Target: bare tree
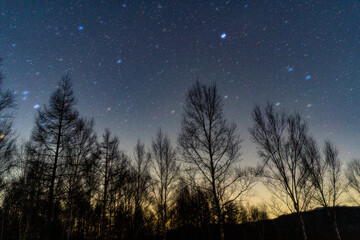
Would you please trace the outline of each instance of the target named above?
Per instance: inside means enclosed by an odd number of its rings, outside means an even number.
[[[13,91],[9,90],[4,91],[2,82],[4,78],[2,71],[0,69],[0,192],[4,189],[5,185],[4,181],[6,173],[9,171],[12,165],[13,154],[16,149],[15,142],[15,138],[12,129],[13,111],[12,111],[15,107],[15,97]],[[1,210],[2,216],[2,221],[1,226],[0,239],[3,239],[4,227],[4,214]],[[2,60],[0,57],[0,68]]]
[[[13,115],[13,111],[16,105],[15,102],[15,97],[14,93],[10,90],[3,90],[3,81],[4,77],[2,72],[0,69],[0,190],[2,190],[4,186],[4,179],[5,175],[9,170],[13,164],[12,160],[14,153],[16,149],[15,142],[15,138],[12,129]],[[0,68],[2,60],[0,57]]]
[[[345,173],[347,181],[348,181],[348,185],[359,197],[360,195],[360,159],[353,159],[348,165]],[[352,200],[358,205],[360,205],[360,201],[356,198],[358,197],[352,197]]]
[[[46,196],[46,184],[48,184],[44,176],[47,169],[44,158],[46,154],[40,154],[39,151],[34,151],[33,147],[29,141],[19,148],[16,154],[15,165],[9,176],[11,179],[7,185],[4,197],[4,201],[1,209],[6,213],[7,222],[8,224],[5,228],[4,236],[11,235],[17,236],[20,239],[34,239],[36,235],[39,236],[42,231],[46,221]],[[9,228],[14,228],[14,223],[18,225],[17,232],[5,229]]]
[[[264,176],[266,181],[265,185],[277,198],[285,204],[289,211],[298,213],[303,235],[303,239],[306,240],[307,236],[303,219],[301,213],[306,210],[310,202],[312,193],[311,186],[308,181],[309,171],[303,163],[302,158],[305,152],[308,137],[307,134],[307,125],[298,114],[287,114],[284,112],[279,113],[274,110],[273,105],[270,104],[262,111],[259,106],[255,107],[252,114],[254,125],[249,130],[254,142],[258,145],[258,151],[259,155],[263,161],[265,168]]]
[[[198,82],[191,87],[187,94],[182,123],[181,131],[178,138],[178,144],[184,163],[195,170],[195,177],[194,181],[203,186],[211,193],[212,201],[217,217],[221,240],[225,239],[224,230],[224,217],[223,213],[226,206],[237,199],[255,183],[257,175],[255,170],[241,169],[239,165],[240,159],[240,138],[236,132],[236,124],[231,124],[224,118],[222,97],[217,92],[216,85],[208,86],[202,85]]]
[[[135,183],[134,187],[135,187],[134,201],[135,203],[134,216],[135,238],[140,240],[143,233],[144,227],[144,214],[146,206],[146,201],[148,200],[150,185],[151,187],[151,176],[149,170],[151,162],[151,157],[150,153],[145,151],[145,146],[139,139],[134,149],[134,164],[133,168],[135,175]]]
[[[315,203],[325,208],[326,211],[329,218],[332,223],[332,227],[336,234],[338,240],[341,240],[341,238],[337,223],[336,214],[336,206],[338,206],[338,202],[340,197],[344,192],[347,186],[344,184],[341,172],[341,163],[338,157],[338,152],[334,146],[328,141],[325,142],[324,157],[320,154],[316,143],[314,139],[310,138],[309,137],[307,145],[306,152],[303,157],[305,165],[308,168],[310,180],[315,190],[312,196]]]
[[[85,207],[86,201],[85,183],[86,171],[89,170],[88,164],[92,165],[93,163],[96,147],[96,136],[93,129],[94,124],[93,120],[89,120],[79,119],[76,125],[76,133],[66,142],[65,157],[65,161],[63,167],[62,165],[64,178],[63,185],[65,193],[64,204],[67,210],[67,214],[65,219],[67,219],[67,230],[66,239],[70,239],[72,234],[75,217],[75,211]]]
[[[108,232],[108,226],[112,227],[111,226],[111,222],[108,224],[107,218],[111,221],[111,217],[110,206],[108,206],[111,202],[111,191],[114,187],[115,183],[116,170],[121,163],[121,154],[119,150],[119,141],[117,137],[111,137],[111,133],[109,129],[105,129],[105,133],[103,135],[103,140],[98,146],[98,157],[101,162],[100,167],[102,186],[102,227],[103,237],[106,232]]]
[[[173,193],[175,181],[179,171],[179,168],[176,162],[176,155],[174,150],[171,145],[169,138],[165,135],[159,130],[156,137],[152,142],[152,155],[154,178],[155,184],[153,185],[154,191],[154,196],[156,203],[156,209],[159,217],[162,235],[164,240],[166,239],[167,226],[168,218],[168,211],[171,194]]]
[[[64,154],[65,144],[75,133],[75,127],[78,117],[78,112],[74,109],[75,101],[72,85],[69,75],[64,75],[59,82],[57,88],[50,98],[49,106],[45,106],[39,110],[35,122],[35,126],[32,133],[31,139],[39,150],[41,151],[46,150],[46,160],[49,166],[49,183],[48,199],[49,203],[48,207],[47,222],[51,228],[54,218],[54,203],[55,189],[61,185],[57,184],[59,181],[58,169],[60,162],[64,160]],[[49,238],[53,231],[49,228],[47,234]]]

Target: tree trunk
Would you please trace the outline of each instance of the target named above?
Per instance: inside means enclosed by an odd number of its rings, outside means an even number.
[[[166,206],[167,208],[166,199],[166,195],[165,197],[165,202],[163,207],[164,209],[163,225],[163,240],[166,240],[166,236],[167,228],[166,230],[167,215],[167,211]]]
[[[341,240],[340,232],[339,231],[336,221],[334,223],[334,229],[336,233],[337,237],[338,240]]]
[[[217,197],[216,192],[215,192],[214,193],[215,200],[216,210],[217,208],[218,222],[219,230],[220,234],[220,238],[221,240],[225,240],[224,227],[224,221],[222,213],[220,206],[219,199]],[[215,191],[215,188],[214,186],[214,190]]]
[[[221,218],[219,226],[221,240],[225,240],[224,227],[224,225],[222,217]]]
[[[102,234],[101,234],[104,238],[104,234],[106,231],[106,205],[107,201],[108,181],[108,149],[106,149],[105,162],[105,171],[104,188],[103,204],[102,217],[102,228],[101,230]]]
[[[19,235],[19,239],[22,240],[23,239],[22,236],[22,221],[24,213],[22,212],[20,216],[19,223],[19,230],[18,228]]]
[[[302,216],[301,212],[300,214],[299,212],[299,217],[301,228],[302,228],[303,240],[307,240],[307,236],[304,222]]]
[[[337,208],[333,207],[333,217],[332,219],[334,230],[336,234],[338,240],[341,240],[340,232],[338,228],[337,222],[336,209]]]
[[[219,200],[217,194],[215,184],[213,181],[212,185],[213,195],[217,212],[218,218],[218,223],[220,235],[220,239],[222,240],[225,240],[224,227],[224,225],[222,213]],[[214,177],[213,178],[214,180]]]
[[[59,156],[60,145],[61,135],[61,130],[62,126],[60,126],[59,129],[58,133],[56,149],[55,154],[53,167],[52,171],[50,187],[49,192],[49,206],[47,219],[47,223],[51,225],[52,225],[54,209],[54,191],[56,176],[57,164]],[[62,124],[62,121],[60,121],[60,124]]]
[[[72,228],[72,224],[73,212],[72,201],[70,204],[70,215],[68,220],[67,235],[66,239],[69,240],[71,238]]]

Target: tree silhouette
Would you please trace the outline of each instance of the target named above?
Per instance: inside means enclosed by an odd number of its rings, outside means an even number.
[[[110,211],[112,200],[112,191],[115,187],[115,181],[116,173],[118,166],[122,164],[121,161],[122,161],[121,154],[119,148],[119,141],[116,136],[112,137],[109,129],[105,129],[105,133],[103,134],[103,138],[102,142],[98,146],[98,157],[100,161],[100,168],[102,185],[102,224],[101,228],[102,233],[102,237],[106,237],[106,233],[111,229],[111,211]],[[106,221],[109,220],[110,222]]]
[[[156,208],[159,219],[159,223],[161,227],[161,232],[164,240],[166,239],[166,235],[168,218],[168,212],[169,204],[172,200],[170,198],[174,190],[174,186],[176,178],[179,172],[179,168],[176,162],[176,156],[175,152],[170,143],[170,141],[167,136],[163,134],[162,130],[159,130],[156,137],[152,142],[152,150],[151,155],[153,166],[154,178],[155,184],[153,185],[154,191],[154,197],[156,204]]]
[[[341,171],[341,163],[339,158],[337,149],[328,141],[325,141],[324,156],[321,156],[316,143],[314,139],[309,138],[307,144],[306,151],[303,158],[305,162],[305,166],[308,168],[310,180],[315,190],[312,196],[314,201],[325,209],[328,216],[332,224],[332,227],[336,234],[337,239],[341,240],[341,238],[337,223],[336,212],[336,208],[338,204],[340,196],[344,193],[346,187],[343,181]]]
[[[239,151],[241,141],[236,132],[236,125],[228,123],[224,116],[222,99],[217,90],[216,85],[208,86],[196,82],[187,93],[181,129],[178,139],[179,149],[182,156],[181,160],[188,166],[193,169],[198,177],[196,181],[199,185],[203,185],[211,193],[212,203],[215,208],[221,239],[225,239],[224,230],[224,217],[223,213],[226,206],[238,198],[255,183],[258,175],[258,171],[253,169],[239,169],[240,155]]]
[[[4,77],[2,71],[0,71],[0,192],[4,187],[4,179],[5,175],[11,167],[13,165],[12,161],[15,151],[16,147],[15,142],[15,138],[12,129],[13,115],[13,111],[16,105],[15,102],[15,97],[14,93],[10,90],[3,90],[3,81]],[[0,57],[0,67],[2,60]]]
[[[58,169],[59,165],[63,163],[66,145],[75,134],[76,132],[76,126],[79,113],[74,109],[75,103],[75,99],[70,78],[69,75],[64,75],[59,82],[57,88],[50,98],[49,105],[45,105],[42,109],[39,109],[35,122],[35,126],[32,133],[31,140],[36,145],[34,149],[39,152],[43,152],[47,155],[45,160],[49,166],[49,170],[48,174],[49,178],[48,205],[47,222],[49,226],[48,233],[47,232],[49,238],[52,231],[51,229],[54,219],[54,207],[55,189],[61,185],[56,185],[59,181]]]
[[[352,161],[348,163],[345,175],[348,182],[349,187],[359,196],[360,194],[360,159],[353,159]],[[358,205],[360,205],[360,201],[357,199],[358,197],[353,198],[352,196],[353,199],[352,200]]]
[[[62,168],[63,179],[64,203],[66,210],[65,218],[67,222],[66,227],[67,228],[66,239],[70,239],[72,234],[75,220],[79,222],[81,218],[80,213],[85,207],[90,205],[90,199],[86,199],[89,195],[86,192],[86,175],[90,173],[86,171],[91,171],[91,167],[94,163],[96,146],[96,136],[93,129],[94,124],[93,120],[89,120],[79,119],[75,126],[75,134],[65,143],[66,145],[64,156],[65,159]]]
[[[150,153],[145,151],[145,146],[139,139],[134,149],[134,165],[133,163],[134,181],[135,192],[134,199],[134,219],[133,223],[134,223],[135,238],[140,240],[144,232],[144,217],[146,205],[149,203],[149,192],[151,185],[151,178],[150,171],[151,157]]]
[[[264,174],[266,181],[266,187],[280,200],[281,200],[290,211],[298,213],[303,235],[303,239],[306,240],[307,236],[304,223],[301,212],[306,210],[311,200],[312,191],[312,187],[309,183],[309,170],[304,164],[303,159],[306,149],[306,145],[308,140],[307,129],[307,125],[298,114],[286,114],[284,111],[279,113],[274,110],[273,105],[268,104],[266,108],[262,111],[259,106],[255,106],[252,114],[253,120],[253,127],[249,129],[254,142],[258,145],[258,152],[265,166],[265,170]]]
[[[321,217],[327,213],[336,234],[328,233],[341,240],[341,235],[357,238],[354,231],[358,223],[356,219],[358,208],[339,208],[341,196],[348,185],[355,192],[360,193],[360,160],[353,160],[348,164],[345,174],[347,182],[343,178],[342,166],[337,149],[327,140],[322,153],[313,138],[309,136],[307,123],[298,115],[276,110],[270,103],[263,110],[257,105],[252,112],[253,126],[249,129],[252,139],[256,143],[263,166],[251,168],[242,167],[240,156],[241,141],[234,124],[229,123],[224,114],[222,98],[217,91],[216,85],[204,85],[197,82],[187,92],[177,152],[170,142],[170,138],[160,130],[156,134],[148,151],[139,139],[131,157],[119,149],[119,139],[107,128],[99,142],[94,129],[94,121],[80,117],[75,107],[75,99],[70,78],[65,74],[61,79],[48,104],[38,110],[30,140],[17,147],[12,127],[13,113],[15,106],[13,92],[1,89],[3,76],[0,71],[0,197],[2,201],[0,207],[0,240],[64,239],[69,240],[84,239],[226,239],[234,239],[240,236],[251,239],[264,239],[268,237],[294,237],[297,233],[291,230],[300,226],[303,238],[318,236],[324,228],[313,224],[308,216],[313,216],[322,221]],[[243,196],[262,176],[267,187],[279,201],[274,202],[274,206],[280,202],[293,214],[268,221],[267,209],[250,204],[242,204]],[[322,210],[303,212],[314,206],[321,206]],[[303,215],[308,224],[306,230]],[[349,217],[344,225],[343,217]]]
[[[8,172],[13,165],[12,161],[16,150],[15,139],[12,129],[13,115],[13,111],[15,107],[15,98],[14,93],[10,90],[3,90],[3,81],[4,77],[1,69],[0,71],[0,192],[4,191],[5,185],[5,177]],[[3,239],[4,233],[4,219],[5,215],[3,211],[1,211],[2,217],[1,226],[0,239]],[[0,57],[0,68],[1,66],[2,60]]]
[[[181,180],[177,186],[177,190],[175,195],[175,199],[173,213],[174,214],[173,227],[181,229],[184,229],[184,239],[190,238],[189,231],[192,227],[196,227],[201,229],[201,234],[206,238],[209,234],[208,228],[211,221],[211,212],[210,207],[209,192],[204,191],[199,187],[189,184]]]

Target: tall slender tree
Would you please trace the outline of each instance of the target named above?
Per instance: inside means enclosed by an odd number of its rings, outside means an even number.
[[[12,161],[16,147],[15,144],[15,138],[12,129],[13,115],[13,111],[16,106],[15,101],[15,97],[14,93],[10,90],[4,90],[3,83],[4,76],[0,69],[0,190],[2,190],[4,186],[4,179],[5,175],[13,164]],[[2,60],[0,57],[0,68]]]
[[[343,194],[347,187],[343,179],[341,168],[341,162],[339,158],[337,149],[328,141],[326,140],[323,157],[321,154],[314,139],[310,138],[307,142],[306,152],[303,157],[306,168],[307,167],[309,174],[309,178],[314,188],[313,201],[324,208],[332,224],[332,227],[338,240],[341,240],[341,237],[337,222],[336,206],[338,206],[341,195]]]
[[[103,140],[99,143],[98,148],[98,157],[100,161],[100,171],[101,175],[100,177],[102,182],[101,187],[102,194],[101,195],[102,202],[101,206],[102,210],[102,224],[101,228],[102,233],[102,237],[105,237],[105,233],[111,230],[111,214],[110,210],[111,198],[111,191],[114,187],[115,182],[114,182],[116,170],[120,163],[121,159],[121,154],[119,150],[119,141],[116,136],[112,137],[109,129],[105,129],[105,133],[103,135]]]
[[[295,212],[298,214],[304,240],[306,240],[307,236],[305,226],[302,215],[302,212],[307,209],[310,203],[312,194],[312,187],[309,181],[309,171],[302,160],[305,153],[308,139],[307,130],[307,123],[297,114],[287,114],[284,112],[276,112],[272,104],[268,104],[266,108],[262,111],[259,106],[255,107],[252,114],[253,120],[253,127],[249,129],[254,142],[258,145],[258,152],[265,166],[265,170],[264,175],[266,180],[265,185],[277,198],[283,202],[290,212]]]
[[[58,167],[64,160],[64,156],[66,144],[76,133],[76,126],[78,119],[78,112],[75,108],[75,99],[70,78],[68,74],[65,74],[61,79],[58,84],[57,88],[50,97],[49,105],[45,105],[43,108],[39,109],[35,122],[35,126],[32,132],[31,140],[36,145],[35,148],[39,151],[45,151],[47,164],[49,165],[48,180],[49,178],[48,201],[48,205],[47,222],[49,227],[47,235],[51,234],[51,227],[54,220],[54,206],[55,190],[59,181]]]
[[[212,201],[217,217],[221,240],[225,239],[224,230],[224,210],[226,206],[237,199],[254,184],[258,175],[255,171],[248,169],[241,169],[239,165],[241,159],[239,154],[241,140],[236,131],[236,125],[228,123],[224,115],[222,97],[218,94],[216,85],[208,86],[196,82],[187,93],[181,129],[178,139],[179,150],[182,156],[181,160],[189,167],[195,170],[197,181],[198,185],[203,185],[211,193]]]
[[[161,229],[161,234],[163,235],[163,239],[165,240],[166,238],[169,204],[171,201],[170,197],[171,197],[174,189],[174,185],[179,172],[179,168],[176,159],[176,153],[172,147],[169,139],[160,129],[157,134],[156,138],[152,142],[152,150],[151,154],[154,177],[153,178],[155,182],[153,186],[157,212]]]
[[[62,171],[64,178],[63,182],[64,194],[64,204],[66,208],[66,215],[67,222],[66,226],[67,230],[66,239],[70,239],[73,231],[73,227],[76,216],[79,223],[81,216],[75,214],[76,210],[79,211],[90,205],[91,199],[86,199],[88,196],[85,189],[87,171],[89,170],[90,166],[94,164],[96,145],[96,136],[93,129],[94,121],[92,120],[78,119],[76,126],[76,133],[66,142],[65,157],[65,161],[62,167]]]
[[[3,81],[4,77],[1,68],[0,71],[0,191],[4,190],[5,184],[5,177],[8,172],[13,164],[12,162],[15,150],[16,150],[15,139],[12,129],[13,115],[13,111],[15,107],[15,98],[14,93],[10,90],[4,90],[3,85]],[[1,211],[2,218],[1,225],[0,239],[3,239],[4,231],[4,216],[5,214]],[[0,57],[0,68],[1,66],[2,60]]]
[[[151,182],[150,170],[151,158],[150,153],[146,151],[145,146],[139,139],[134,149],[134,162],[133,166],[134,178],[134,185],[135,189],[134,198],[134,210],[133,221],[135,229],[135,238],[140,240],[144,232],[145,226],[144,217],[146,208],[148,203],[149,203],[148,199]]]
[[[356,193],[356,194],[355,198],[354,196],[351,197],[353,202],[358,205],[360,205],[360,199],[359,201],[360,193],[360,159],[353,159],[348,163],[345,174],[347,179],[349,188]]]

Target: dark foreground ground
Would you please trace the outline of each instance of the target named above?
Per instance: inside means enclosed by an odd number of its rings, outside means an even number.
[[[225,225],[225,234],[226,240],[233,240],[237,239],[246,240],[293,240],[302,239],[301,230],[299,224],[298,217],[295,213],[288,215],[284,215],[275,219],[237,225]],[[335,233],[331,227],[331,225],[326,213],[323,209],[317,209],[303,214],[305,224],[308,237],[308,240],[329,240],[336,239]],[[360,207],[337,207],[337,220],[342,240],[355,240],[360,239]],[[210,226],[202,229],[186,227],[168,232],[167,240],[184,240],[201,239],[206,240],[210,239],[217,240],[217,226]]]

